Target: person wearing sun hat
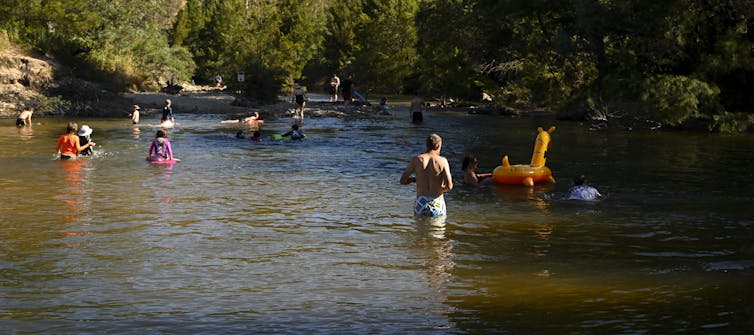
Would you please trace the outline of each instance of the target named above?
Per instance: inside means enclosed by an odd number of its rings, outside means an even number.
[[[77,135],[78,135],[80,144],[82,147],[91,142],[93,143],[90,136],[93,131],[88,125],[82,125],[79,129]],[[89,146],[77,153],[80,156],[89,156],[93,153],[92,148],[93,147]]]
[[[133,104],[133,110],[130,115],[129,115],[131,119],[133,124],[137,124],[139,123],[140,111],[140,106],[135,104],[134,106]]]
[[[74,122],[69,122],[66,128],[66,133],[59,137],[55,148],[55,152],[60,154],[59,159],[62,160],[72,160],[76,159],[77,153],[95,145],[94,141],[82,146],[80,143],[80,139],[77,133],[78,125]]]

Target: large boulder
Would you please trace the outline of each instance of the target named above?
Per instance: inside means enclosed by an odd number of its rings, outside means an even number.
[[[54,63],[46,60],[25,55],[14,48],[8,48],[0,52],[0,116],[5,117],[15,116],[21,110],[32,107],[38,106],[38,101],[44,97],[41,92],[46,89],[53,83],[55,70]]]

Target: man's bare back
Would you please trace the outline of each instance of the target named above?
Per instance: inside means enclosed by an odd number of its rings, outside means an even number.
[[[445,191],[449,190],[447,181],[445,180],[448,163],[446,159],[442,156],[425,153],[415,157],[410,165],[413,173],[415,176],[417,196],[428,196],[434,198],[441,196]]]
[[[426,141],[426,145],[427,151],[412,158],[402,175],[399,182],[404,185],[408,184],[412,182],[416,182],[416,191],[417,195],[414,205],[414,216],[444,217],[446,214],[446,207],[443,194],[453,188],[453,183],[448,162],[444,157],[440,156],[442,144],[442,140],[440,136],[436,134],[431,134]]]
[[[427,196],[435,198],[452,189],[453,185],[449,165],[447,159],[439,155],[441,147],[439,144],[436,148],[430,149],[425,153],[418,155],[412,159],[400,179],[401,184],[408,184],[415,181],[417,196]],[[411,177],[412,173],[416,177]]]
[[[422,112],[422,108],[424,103],[424,100],[418,96],[416,96],[411,99],[409,111],[412,113],[417,112]]]

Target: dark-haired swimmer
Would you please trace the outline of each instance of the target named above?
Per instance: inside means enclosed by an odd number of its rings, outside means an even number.
[[[151,160],[174,160],[173,156],[172,147],[170,141],[167,137],[167,131],[161,129],[156,132],[155,138],[152,142],[150,146],[148,155]]]
[[[480,184],[488,184],[491,180],[492,173],[476,173],[475,171],[478,166],[478,159],[473,156],[469,155],[464,158],[462,164],[463,176],[463,180],[464,184],[476,186]]]
[[[582,174],[574,177],[574,185],[568,191],[564,197],[565,199],[574,200],[579,200],[592,201],[596,200],[602,196],[598,190],[594,187],[590,185],[586,184],[586,176]]]
[[[289,132],[282,134],[282,137],[288,137],[288,136],[293,140],[300,140],[306,137],[300,130],[298,125],[294,124]]]

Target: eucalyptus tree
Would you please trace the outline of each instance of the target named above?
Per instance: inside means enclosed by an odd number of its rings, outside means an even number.
[[[699,96],[700,102],[698,110],[679,115],[681,118],[701,116],[707,118],[711,117],[717,129],[724,131],[754,130],[754,86],[754,9],[754,1],[735,1],[711,0],[709,1],[688,1],[681,6],[677,6],[677,14],[666,18],[673,29],[670,34],[683,51],[681,59],[675,63],[674,74],[684,75],[711,87],[718,95],[713,99],[713,103],[705,103],[704,96]],[[685,15],[676,15],[680,12]]]
[[[604,103],[591,109],[603,117],[625,115],[652,120],[661,125],[678,125],[692,119],[719,120],[719,126],[724,128],[732,125],[724,119],[731,116],[735,124],[736,116],[729,113],[750,112],[754,82],[749,74],[754,74],[754,55],[751,48],[754,36],[749,30],[754,12],[752,2],[670,0],[659,3],[647,0],[628,1],[574,1],[574,7],[578,9],[572,30],[577,39],[575,45],[582,45],[593,61],[595,72],[591,78],[586,96],[594,103],[598,99]]]
[[[418,10],[418,1],[402,0],[384,0],[380,1],[365,1],[357,28],[356,45],[353,56],[353,61],[345,68],[354,78],[361,88],[389,93],[401,93],[404,89],[404,81],[415,74],[417,33],[415,23],[415,17]]]
[[[305,1],[284,0],[274,1],[226,0],[191,0],[179,15],[174,31],[174,42],[183,44],[193,50],[197,68],[197,75],[202,79],[210,79],[216,72],[233,78],[237,72],[245,72],[244,82],[227,81],[232,86],[260,100],[272,100],[295,80],[301,79],[303,69],[310,60],[321,51],[325,21],[325,2],[313,0]]]
[[[74,74],[108,84],[114,89],[120,90],[130,86],[138,86],[148,80],[183,78],[189,74],[193,65],[189,53],[181,47],[173,48],[168,44],[166,30],[176,7],[177,0],[150,1],[146,0],[49,0],[12,1],[3,0],[0,11],[7,15],[0,20],[3,29],[10,32],[14,40],[53,55],[71,68]]]
[[[325,37],[321,57],[317,60],[319,64],[318,68],[319,72],[314,75],[329,76],[335,73],[340,73],[345,69],[349,69],[352,65],[360,48],[358,29],[361,24],[362,16],[363,0],[345,0],[330,2],[327,8],[327,23],[324,33]]]
[[[327,8],[327,24],[324,34],[323,48],[320,56],[313,59],[305,72],[313,79],[326,80],[334,73],[344,76],[350,76],[359,86],[361,91],[398,92],[403,90],[405,79],[415,75],[415,65],[418,58],[416,52],[417,39],[415,17],[419,5],[419,0],[387,0],[383,1],[369,0],[346,0],[342,1],[330,1]]]
[[[436,1],[423,1],[420,5],[416,20],[418,38],[417,49],[419,60],[417,64],[418,74],[418,81],[412,89],[427,93],[468,96],[471,85],[470,79],[474,78],[472,53],[475,49],[471,46],[479,36],[475,33],[478,23],[473,21],[472,7],[465,1],[459,0],[440,0]]]
[[[499,86],[498,96],[528,104],[539,104],[574,113],[575,117],[588,117],[606,120],[615,117],[641,118],[653,120],[660,124],[676,125],[694,118],[714,119],[722,127],[734,127],[737,122],[747,123],[754,97],[751,92],[754,87],[754,53],[751,48],[754,38],[752,19],[754,3],[749,1],[699,0],[670,0],[659,2],[649,0],[607,1],[580,0],[474,1],[443,0],[423,3],[419,22],[422,71],[429,89],[459,92],[477,85],[492,90]],[[432,46],[444,48],[444,54],[433,53]],[[448,25],[462,32],[449,30]],[[471,73],[464,81],[464,72]],[[449,85],[449,78],[455,87]]]

